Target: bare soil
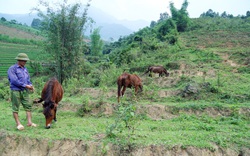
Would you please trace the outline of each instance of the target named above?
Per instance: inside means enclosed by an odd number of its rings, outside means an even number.
[[[28,138],[23,137],[14,135],[9,135],[3,132],[0,132],[0,150],[1,156],[12,156],[16,155],[21,156],[53,156],[57,155],[64,156],[100,156],[104,155],[121,156],[183,156],[250,156],[250,149],[243,148],[239,151],[234,151],[233,149],[229,149],[221,148],[215,145],[214,144],[213,150],[207,149],[202,149],[194,147],[188,147],[184,148],[180,146],[175,146],[171,148],[159,145],[154,145],[142,147],[124,148],[109,144],[104,146],[102,142],[99,141],[85,142],[81,140],[68,140],[68,139],[52,141],[45,139],[41,140]]]
[[[18,38],[27,39],[31,39],[31,38],[35,40],[42,40],[43,38],[37,35],[30,33],[19,30],[15,28],[8,27],[1,25],[0,26],[0,34],[6,35],[12,38]]]

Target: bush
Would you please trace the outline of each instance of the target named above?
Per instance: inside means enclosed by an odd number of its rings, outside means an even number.
[[[0,99],[7,100],[10,98],[10,92],[9,83],[7,79],[3,79],[0,84]]]

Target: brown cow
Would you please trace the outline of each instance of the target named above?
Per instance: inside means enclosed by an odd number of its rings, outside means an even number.
[[[142,81],[136,74],[132,74],[124,73],[123,74],[119,76],[117,80],[118,90],[118,104],[120,101],[120,96],[123,96],[127,87],[132,88],[130,87],[134,87],[135,89],[135,94],[139,93],[138,92],[138,90],[139,88],[141,92],[143,88]],[[122,88],[122,92],[121,90]]]
[[[144,74],[144,75],[148,73],[149,72],[150,72],[149,76],[152,77],[152,72],[155,73],[159,73],[159,77],[163,76],[165,73],[166,78],[167,76],[168,78],[169,74],[166,69],[162,66],[149,66],[147,70]]]

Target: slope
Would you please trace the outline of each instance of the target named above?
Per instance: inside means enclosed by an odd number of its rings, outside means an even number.
[[[113,50],[110,55],[119,54],[114,58],[119,58],[122,64],[104,64],[97,61],[89,65],[90,73],[86,74],[82,78],[70,80],[65,86],[65,96],[58,109],[58,122],[49,130],[44,129],[44,118],[42,114],[42,105],[34,106],[34,121],[40,125],[37,129],[27,129],[22,132],[16,131],[9,111],[9,103],[3,101],[0,110],[8,113],[0,113],[1,125],[1,141],[3,145],[0,150],[5,155],[9,155],[27,151],[21,149],[35,149],[24,154],[49,155],[67,154],[85,155],[198,155],[249,155],[250,144],[249,123],[250,112],[249,97],[249,71],[243,70],[248,68],[247,60],[249,43],[249,28],[243,24],[239,26],[237,21],[232,20],[237,26],[232,29],[216,27],[228,25],[220,19],[204,19],[197,24],[205,24],[200,27],[193,25],[188,32],[179,33],[180,45],[170,45],[149,37],[148,34],[143,36],[143,42],[136,42],[125,39],[121,41],[120,46]],[[116,101],[116,78],[123,70],[140,75],[143,80],[144,92],[135,98],[133,90],[128,89],[119,106]],[[159,77],[155,74],[152,78],[142,74],[147,66],[153,64],[162,64],[171,72],[170,77]],[[31,96],[35,99],[38,95],[43,85],[44,77],[34,79],[37,91]],[[137,125],[132,125],[133,133],[125,125],[124,120]],[[121,123],[117,129],[113,128],[117,120]],[[110,130],[116,135],[108,137]],[[132,114],[137,114],[136,118],[131,118]],[[136,111],[132,111],[127,108],[136,108]],[[119,116],[119,113],[123,113],[127,116]],[[214,27],[210,30],[205,26]]]

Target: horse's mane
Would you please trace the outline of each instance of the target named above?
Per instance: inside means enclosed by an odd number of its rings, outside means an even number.
[[[44,110],[44,114],[47,118],[47,116],[51,116],[51,111],[50,111],[53,107],[54,109],[54,103],[56,102],[52,101],[52,97],[53,93],[52,95],[53,92],[55,79],[53,78],[50,80],[49,80],[45,87],[45,93],[44,98],[45,96],[43,107],[45,108]]]
[[[132,74],[136,77],[141,81],[142,81],[140,77],[138,75],[134,74]]]

